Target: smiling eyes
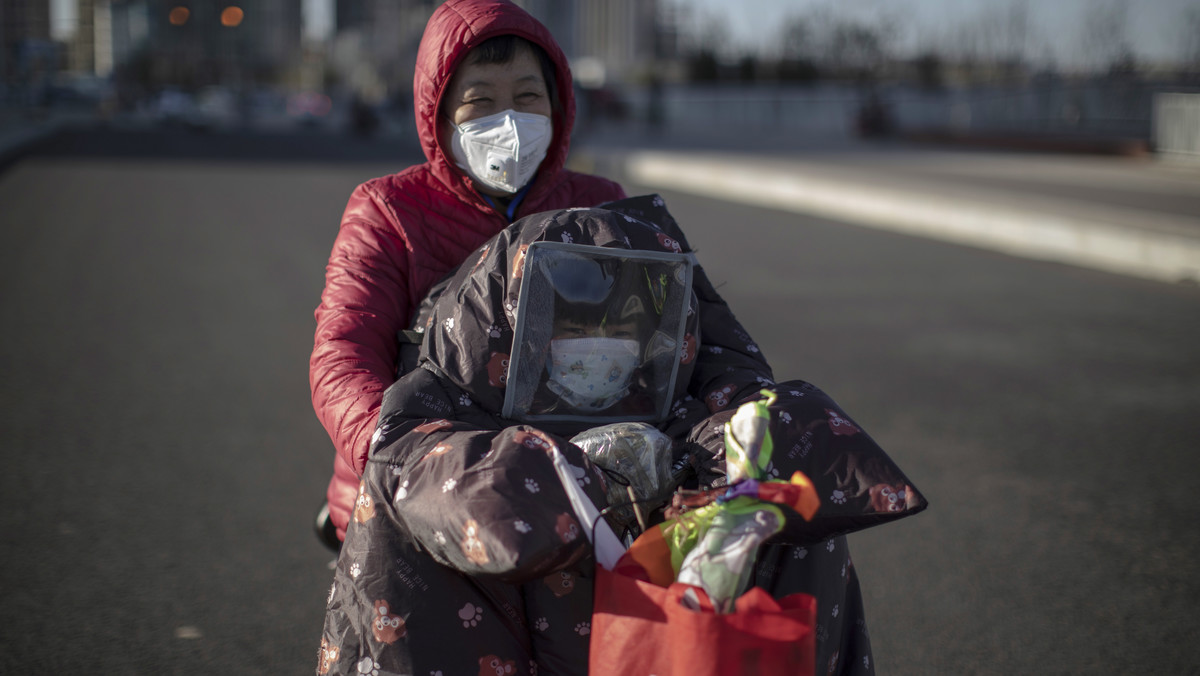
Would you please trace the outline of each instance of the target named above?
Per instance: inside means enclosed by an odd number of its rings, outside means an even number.
[[[530,105],[542,99],[545,95],[539,92],[525,92],[515,96],[513,100],[517,103],[523,105]],[[463,102],[463,105],[472,106],[486,106],[494,103],[493,98],[486,96],[476,96],[472,97],[468,96]]]

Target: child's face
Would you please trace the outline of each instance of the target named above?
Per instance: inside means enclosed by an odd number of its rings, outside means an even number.
[[[600,337],[636,340],[636,322],[632,321],[621,323],[606,322],[600,323],[595,323],[573,319],[556,319],[554,324],[553,339],[574,338],[587,338]]]

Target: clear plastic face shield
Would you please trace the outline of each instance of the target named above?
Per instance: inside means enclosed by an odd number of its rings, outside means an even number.
[[[553,242],[535,242],[529,246],[524,260],[514,336],[513,357],[509,368],[503,416],[519,420],[576,420],[600,424],[619,421],[660,421],[667,416],[677,377],[691,291],[692,266],[687,255]]]

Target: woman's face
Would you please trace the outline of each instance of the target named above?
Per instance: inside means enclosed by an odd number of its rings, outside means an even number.
[[[527,45],[518,45],[509,63],[492,64],[470,63],[470,55],[458,68],[449,85],[443,101],[444,114],[456,125],[511,109],[517,112],[530,113],[551,117],[552,107],[547,88],[538,59]]]

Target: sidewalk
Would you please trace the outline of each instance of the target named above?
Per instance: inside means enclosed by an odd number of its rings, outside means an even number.
[[[594,167],[646,188],[681,191],[990,249],[1031,258],[1056,261],[1166,282],[1200,282],[1200,166],[1168,163],[1154,157],[1130,157],[967,150],[906,142],[867,143],[853,139],[814,139],[786,142],[738,150],[733,143],[709,143],[707,149],[691,149],[679,138],[628,135],[581,138],[577,150]]]

